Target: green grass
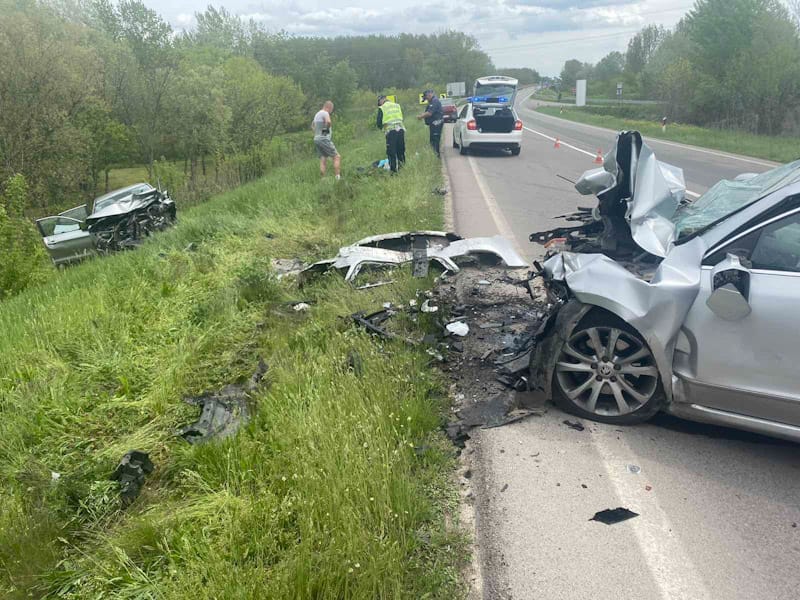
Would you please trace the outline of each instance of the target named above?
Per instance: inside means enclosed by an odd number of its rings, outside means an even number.
[[[643,135],[656,139],[663,139],[753,157],[784,163],[796,160],[800,157],[800,138],[784,136],[763,136],[734,131],[717,130],[690,125],[674,123],[669,124],[666,133],[662,133],[660,123],[648,121],[619,118],[611,115],[592,114],[577,108],[565,108],[562,113],[558,107],[539,107],[538,112],[577,122],[608,128],[614,130],[639,130]]]
[[[395,285],[357,292],[332,273],[301,290],[270,272],[271,257],[299,257],[308,261],[332,255],[339,246],[373,233],[442,226],[442,200],[430,192],[441,180],[439,165],[427,148],[425,129],[413,122],[408,133],[409,163],[399,177],[354,177],[353,166],[366,165],[383,154],[383,137],[378,131],[343,146],[344,181],[318,180],[317,160],[304,160],[182,213],[178,225],[136,250],[52,273],[50,282],[0,303],[0,598],[457,598],[463,593],[458,571],[467,551],[463,536],[445,524],[458,496],[451,479],[454,451],[438,429],[447,406],[442,380],[428,367],[429,355],[400,343],[376,341],[340,317],[361,309],[375,309],[384,301],[406,302],[432,281],[412,279],[407,268],[394,273]],[[175,435],[179,427],[198,416],[181,398],[249,377],[261,355],[269,364],[268,385],[255,396],[255,417],[233,439],[193,447]],[[157,467],[139,498],[124,511],[109,476],[125,451],[135,448],[148,452]],[[346,365],[351,350],[363,358],[363,375],[352,373]],[[309,312],[296,313],[285,302],[302,298],[314,302]]]

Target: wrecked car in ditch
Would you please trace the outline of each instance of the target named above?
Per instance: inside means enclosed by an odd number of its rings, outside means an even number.
[[[682,170],[659,162],[637,132],[622,132],[600,168],[585,173],[575,186],[579,192],[598,196],[598,206],[567,217],[581,224],[531,235],[531,240],[551,246],[545,261],[538,267],[553,308],[540,329],[531,359],[531,381],[568,411],[586,418],[617,424],[643,422],[661,410],[695,421],[715,423],[800,442],[800,389],[796,377],[800,316],[796,308],[800,294],[800,160],[760,174],[720,182],[693,203],[685,200]]]
[[[176,205],[167,192],[163,192],[146,183],[141,183],[115,190],[97,198],[91,203],[72,208],[57,215],[38,219],[36,223],[48,253],[55,266],[79,261],[94,254],[117,251],[136,246],[145,237],[156,231],[161,231],[176,221]]]

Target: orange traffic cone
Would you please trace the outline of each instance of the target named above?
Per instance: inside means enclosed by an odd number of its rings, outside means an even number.
[[[555,149],[559,149],[561,146],[560,139],[558,138],[555,139],[554,147]]]
[[[597,154],[594,160],[595,165],[596,164],[603,164],[604,160],[602,154],[601,149],[597,149]]]

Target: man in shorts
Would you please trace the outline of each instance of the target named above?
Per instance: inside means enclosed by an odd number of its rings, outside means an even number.
[[[327,168],[327,159],[332,157],[336,181],[340,179],[340,156],[333,143],[331,137],[331,116],[334,106],[332,101],[328,100],[324,104],[321,110],[315,114],[312,124],[312,129],[314,132],[314,142],[317,154],[320,158],[320,170],[321,176],[325,176]]]

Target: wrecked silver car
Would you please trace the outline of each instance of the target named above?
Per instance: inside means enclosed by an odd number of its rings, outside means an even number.
[[[720,182],[693,203],[684,201],[681,170],[659,162],[637,132],[622,132],[601,169],[587,172],[575,186],[580,191],[597,193],[599,206],[571,216],[583,225],[533,234],[530,239],[559,246],[539,268],[553,309],[540,329],[531,361],[531,381],[569,412],[604,422],[622,424],[642,422],[661,410],[692,420],[714,423],[800,441],[800,390],[796,377],[797,341],[800,337],[800,313],[795,309],[800,295],[800,160],[763,173]]]
[[[167,194],[146,183],[141,183],[112,191],[95,199],[91,205],[85,204],[53,216],[43,218],[36,221],[45,246],[54,264],[59,265],[78,261],[97,253],[106,253],[136,246],[145,237],[156,231],[162,230],[175,222],[177,209],[174,202]]]
[[[319,273],[334,269],[342,272],[347,282],[352,282],[365,267],[389,267],[412,263],[415,276],[425,276],[430,262],[438,263],[445,271],[459,272],[458,260],[467,257],[490,257],[495,261],[501,261],[507,266],[513,268],[523,268],[528,264],[515,250],[512,244],[502,236],[464,239],[454,233],[435,231],[413,231],[378,235],[363,239],[349,246],[340,248],[338,255],[334,258],[316,262],[301,272],[301,281]]]

